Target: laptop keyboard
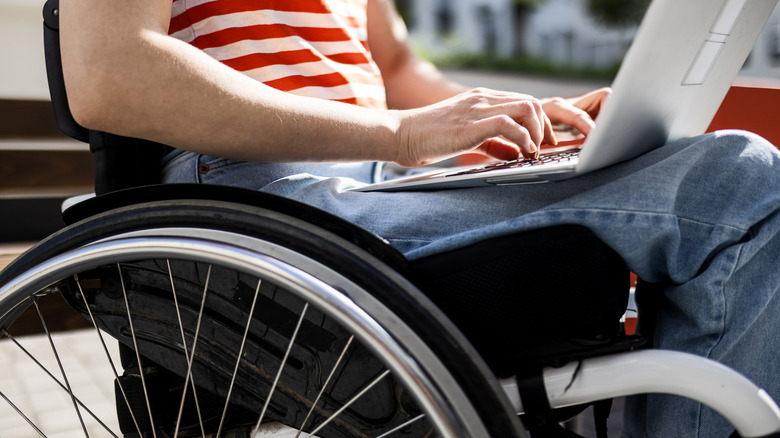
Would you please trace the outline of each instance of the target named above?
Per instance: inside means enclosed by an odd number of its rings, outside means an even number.
[[[477,167],[446,175],[447,176],[465,175],[485,172],[500,169],[509,169],[536,166],[552,163],[557,163],[570,161],[579,155],[581,149],[575,149],[546,154],[541,154],[537,159],[521,159],[489,164],[484,166]]]

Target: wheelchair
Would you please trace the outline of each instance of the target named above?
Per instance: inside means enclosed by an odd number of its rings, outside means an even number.
[[[156,184],[160,171],[154,167],[166,146],[83,129],[70,117],[59,58],[58,0],[48,0],[44,8],[44,32],[50,89],[60,130],[90,145],[96,160],[96,196],[72,201],[62,212],[66,227],[30,249],[0,273],[0,327],[4,336],[16,344],[15,324],[26,311],[38,315],[46,329],[42,301],[61,298],[90,324],[113,371],[116,405],[105,418],[79,394],[78,381],[70,381],[61,362],[49,375],[64,391],[61,410],[76,417],[85,436],[163,437],[171,436],[276,437],[578,437],[558,424],[590,403],[631,394],[662,392],[694,398],[719,411],[736,427],[735,437],[780,437],[780,410],[764,392],[734,371],[707,360],[681,353],[639,348],[651,342],[652,316],[640,317],[642,335],[626,336],[621,321],[628,295],[628,272],[619,257],[584,228],[567,226],[522,233],[410,263],[383,240],[339,218],[291,200],[231,187]],[[21,408],[37,394],[0,387],[0,395],[28,422],[32,436],[51,434]],[[512,265],[538,266],[539,278],[518,278]],[[569,262],[574,268],[562,275],[557,268]]]

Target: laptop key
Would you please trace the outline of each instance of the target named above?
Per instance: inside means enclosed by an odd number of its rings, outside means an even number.
[[[533,159],[521,159],[489,164],[487,165],[468,169],[458,172],[445,175],[447,176],[454,176],[481,173],[501,169],[507,169],[527,167],[560,162],[569,161],[574,157],[579,155],[580,150],[576,149],[540,155],[540,157]]]

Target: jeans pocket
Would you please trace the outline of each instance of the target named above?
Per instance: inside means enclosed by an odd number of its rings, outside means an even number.
[[[200,154],[196,163],[195,173],[197,182],[201,183],[227,185],[235,186],[238,185],[245,185],[257,175],[258,167],[257,163],[253,163]],[[249,184],[250,188],[254,185]]]

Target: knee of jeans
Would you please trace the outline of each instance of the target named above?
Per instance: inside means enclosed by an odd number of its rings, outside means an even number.
[[[734,129],[715,131],[710,135],[717,139],[716,144],[730,149],[737,147],[745,149],[755,149],[761,151],[776,151],[776,147],[767,140],[759,135],[749,131]]]
[[[704,142],[704,147],[708,157],[720,160],[726,160],[728,166],[734,174],[741,172],[755,175],[759,174],[765,169],[775,174],[780,164],[780,153],[777,148],[761,136],[751,132],[739,130],[724,130],[716,132],[705,137],[713,140]]]

